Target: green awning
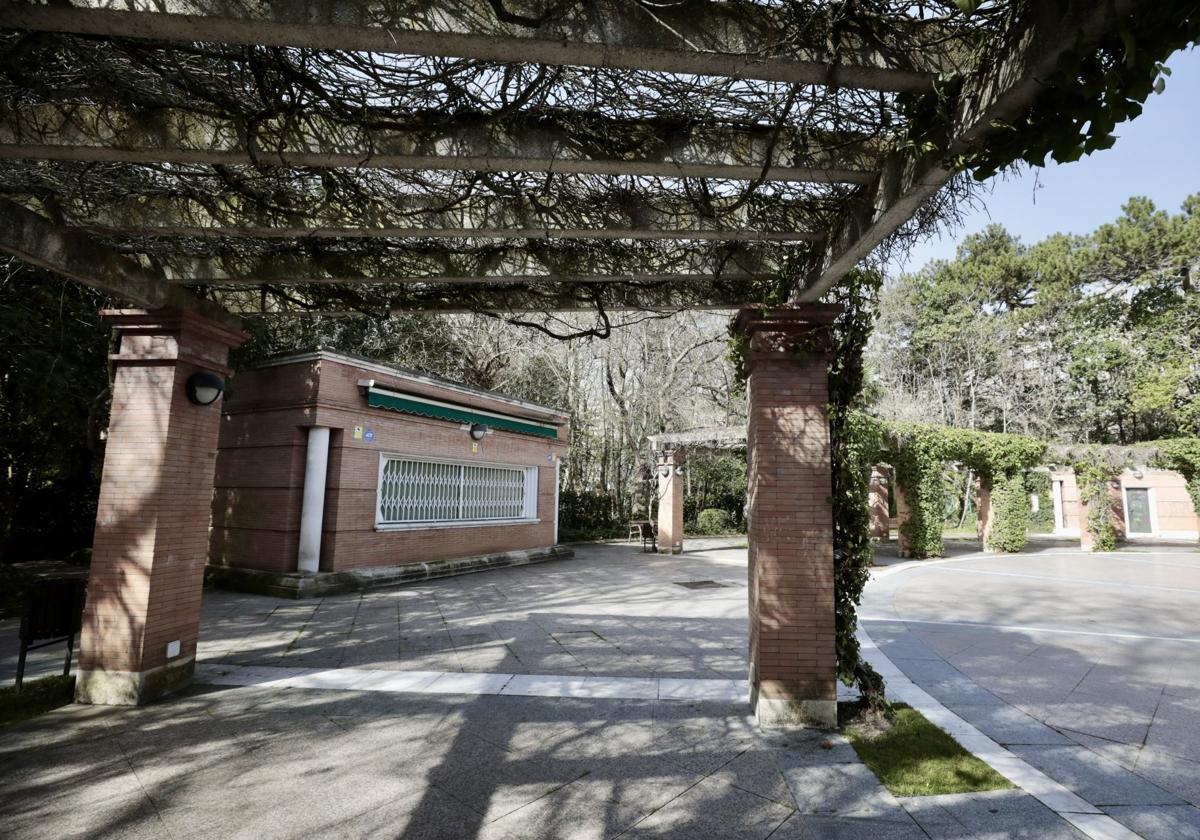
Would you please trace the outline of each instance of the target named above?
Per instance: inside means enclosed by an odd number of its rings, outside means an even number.
[[[431,403],[395,394],[388,394],[370,388],[367,393],[368,406],[437,419],[471,424],[480,423],[494,429],[548,438],[557,439],[557,429],[553,426],[540,424],[449,406]]]

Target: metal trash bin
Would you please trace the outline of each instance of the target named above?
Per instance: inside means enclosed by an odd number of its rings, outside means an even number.
[[[64,641],[68,643],[62,676],[69,675],[76,634],[80,633],[87,581],[75,578],[35,580],[30,586],[25,596],[19,633],[20,647],[15,686],[19,692],[22,688],[27,652]]]

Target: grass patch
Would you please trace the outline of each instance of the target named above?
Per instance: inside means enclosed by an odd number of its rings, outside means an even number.
[[[35,717],[53,709],[72,703],[74,699],[75,677],[60,675],[25,681],[23,690],[19,694],[15,686],[0,687],[0,727],[12,725]]]
[[[862,761],[872,769],[889,791],[898,796],[917,796],[972,792],[1011,788],[1015,786],[985,763],[968,752],[945,732],[930,722],[914,709],[904,704],[893,704],[890,717],[863,710],[844,724],[844,732]]]

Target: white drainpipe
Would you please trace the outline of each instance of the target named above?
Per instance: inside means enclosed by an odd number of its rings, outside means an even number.
[[[559,541],[559,498],[561,465],[561,459],[555,455],[555,482],[554,505],[554,537],[553,541],[556,546]]]
[[[309,429],[304,480],[297,569],[302,572],[318,572],[320,565],[320,554],[323,525],[323,512],[325,496],[330,434],[330,428],[315,426]]]

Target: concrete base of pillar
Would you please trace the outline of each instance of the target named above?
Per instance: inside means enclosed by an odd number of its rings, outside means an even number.
[[[668,555],[677,555],[683,552],[682,546],[665,546],[659,545],[656,553]]]
[[[757,697],[753,703],[754,711],[759,726],[765,728],[808,728],[837,729],[837,702],[833,700],[802,700],[772,699]]]
[[[145,705],[187,686],[192,681],[195,664],[194,657],[171,663],[143,672],[88,670],[79,670],[76,676],[75,701],[83,704],[130,706]]]
[[[750,703],[760,728],[810,728],[837,729],[837,699],[804,699],[784,697],[763,697],[762,687],[756,678],[756,668],[752,665],[748,676],[750,685]],[[782,690],[778,684],[770,683],[770,692],[777,694]]]

